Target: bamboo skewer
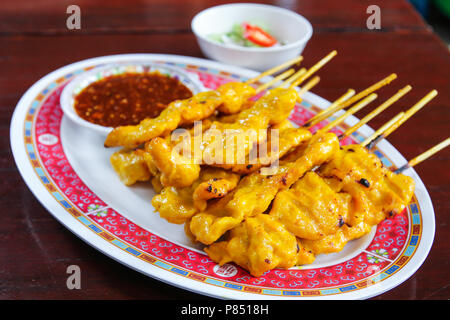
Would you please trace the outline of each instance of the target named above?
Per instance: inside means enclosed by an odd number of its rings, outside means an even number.
[[[355,125],[345,131],[340,137],[340,139],[343,139],[349,136],[354,132],[360,128],[362,126],[367,123],[397,101],[407,93],[411,90],[411,86],[408,85],[406,86],[400,90],[394,95],[384,102],[378,107],[372,111],[368,114]]]
[[[379,137],[383,135],[381,134],[394,123],[404,116],[405,112],[401,112],[398,114],[373,133],[373,134],[364,140],[361,144],[362,146],[366,146],[377,139],[377,137]],[[371,150],[371,146],[367,148]]]
[[[306,122],[303,126],[306,127],[312,126],[322,121],[331,115],[340,110],[346,107],[351,105],[357,101],[363,98],[377,90],[393,81],[397,77],[396,74],[392,74],[387,77],[381,80],[362,91],[355,95],[355,90],[351,89],[343,96],[334,102],[331,106],[326,109],[321,111],[315,116]]]
[[[337,53],[337,51],[333,51],[319,61],[308,70],[303,68],[298,71],[294,73],[294,69],[290,69],[277,76],[268,82],[263,84],[255,90],[257,94],[268,88],[277,82],[285,79],[288,77],[290,77],[279,86],[281,87],[290,83],[289,88],[293,88],[297,86],[322,67],[334,57]],[[292,61],[298,61],[296,60],[291,60],[286,63],[266,71],[257,77],[255,77],[256,81],[263,77],[273,73],[285,67],[288,63],[292,63]],[[251,83],[250,80],[248,80],[247,83]]]
[[[346,119],[349,116],[355,113],[360,110],[378,97],[376,93],[373,93],[368,96],[354,105],[343,114],[333,121],[329,123],[324,127],[318,130],[325,132],[329,131],[332,128],[336,126]]]
[[[305,73],[306,73],[307,69],[306,68],[302,68],[299,70],[287,79],[285,80],[281,86],[281,87],[284,86],[289,85],[294,81],[296,80]]]
[[[403,116],[393,123],[379,136],[375,136],[373,140],[368,143],[368,148],[370,149],[380,140],[387,137],[401,126],[405,122],[422,108],[438,94],[436,90],[432,90],[425,96],[421,99],[412,107],[405,112]]]
[[[332,114],[341,109],[340,106],[343,102],[355,94],[355,92],[353,89],[349,89],[346,93],[333,102],[330,106],[316,114],[315,116],[310,119],[304,124],[303,123],[303,127],[309,127],[314,125],[322,121],[328,117]]]
[[[409,161],[408,163],[401,167],[394,171],[398,174],[402,172],[408,168],[414,167],[416,165],[429,158],[438,152],[450,145],[450,137],[431,148],[414,158]]]
[[[255,90],[256,94],[257,94],[263,91],[279,81],[285,79],[294,73],[294,69],[290,69],[275,77],[271,80],[265,83],[260,86]]]
[[[312,126],[322,121],[334,113],[358,101],[358,102],[342,115],[319,130],[326,132],[343,121],[349,116],[355,113],[377,98],[377,94],[373,92],[388,84],[398,77],[394,73],[355,95],[355,91],[350,89],[327,108],[323,110],[303,125],[306,127]],[[412,107],[405,112],[401,112],[381,127],[360,144],[370,150],[378,141],[388,136],[422,108],[437,95],[437,90],[432,90]],[[332,59],[338,52],[333,51],[308,70],[303,68],[296,72],[292,69],[287,70],[256,89],[257,94],[268,88],[279,81],[286,79],[279,87],[288,85],[291,88],[298,86]],[[407,85],[367,115],[356,124],[344,132],[339,138],[341,139],[347,137],[385,110],[411,90],[411,86]],[[412,167],[427,159],[436,153],[450,145],[450,137],[416,157],[412,159],[405,165],[395,171],[395,173],[400,173],[407,169]],[[280,65],[270,69],[253,78],[246,81],[247,85],[253,83],[265,77],[273,74],[303,60],[303,56],[299,56]],[[305,84],[298,92],[299,97],[316,85],[320,81],[320,77],[316,76]]]
[[[405,112],[405,115],[400,120],[395,123],[391,127],[387,129],[384,135],[386,137],[396,130],[399,127],[422,108],[437,95],[437,90],[433,90],[430,92],[424,97],[415,104],[415,105]]]
[[[246,81],[245,83],[250,84],[254,83],[263,78],[267,76],[269,76],[275,73],[293,65],[302,61],[304,57],[300,56],[296,57],[283,63],[268,70],[263,72],[257,76]]]
[[[299,85],[309,77],[316,72],[332,59],[333,57],[337,55],[337,51],[335,50],[331,52],[326,56],[319,61],[309,69],[301,76],[290,85],[290,89]]]
[[[365,97],[384,86],[389,84],[398,77],[395,73],[394,73],[381,80],[362,91],[357,94],[346,101],[342,104],[342,108],[346,108],[346,107],[351,105],[355,102]]]
[[[299,99],[305,92],[307,92],[308,91],[320,82],[320,77],[318,76],[316,76],[309,81],[303,86],[302,86],[298,92]]]

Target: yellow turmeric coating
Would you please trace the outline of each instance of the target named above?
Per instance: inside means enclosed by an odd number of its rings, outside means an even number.
[[[322,238],[327,235],[335,233],[342,225],[346,221],[349,202],[351,197],[347,194],[334,192],[323,180],[320,176],[313,172],[308,172],[303,178],[299,180],[289,189],[281,191],[275,197],[270,214],[285,225],[287,230],[291,232],[299,238],[315,240]]]
[[[147,181],[155,174],[157,170],[148,154],[143,150],[139,149],[133,150],[123,149],[116,152],[111,155],[110,160],[111,165],[118,175],[121,181],[126,185],[131,185],[139,181]]]
[[[333,134],[325,134],[318,136],[313,136],[308,145],[303,156],[302,156],[294,162],[279,167],[277,173],[271,176],[266,176],[256,172],[245,176],[239,183],[236,189],[231,193],[210,206],[204,211],[193,216],[190,223],[191,232],[195,236],[197,240],[205,244],[210,244],[215,241],[227,231],[235,227],[246,218],[262,213],[267,209],[276,195],[280,190],[287,189],[308,171],[317,166],[330,159],[335,152],[339,149],[339,143],[337,137]]]
[[[198,164],[192,163],[191,159],[186,158],[173,150],[165,139],[158,137],[149,141],[145,146],[146,151],[150,154],[156,167],[161,174],[160,180],[162,185],[165,186],[181,187],[190,186],[194,181],[198,179],[200,172],[200,167]]]
[[[195,196],[195,191],[203,185],[203,183],[207,183],[210,181],[229,181],[229,185],[236,184],[239,179],[239,175],[217,168],[210,168],[206,167],[201,169],[199,179],[189,186],[185,187],[164,187],[159,194],[155,195],[152,200],[152,204],[161,217],[172,223],[180,224],[185,222],[198,212],[206,209],[207,200],[211,198]],[[229,191],[225,190],[222,190],[223,196]]]
[[[289,189],[282,190],[277,195],[268,216],[277,223],[277,229],[280,235],[287,233],[297,237],[297,252],[295,265],[312,264],[316,255],[341,251],[348,242],[361,237],[370,232],[371,228],[386,218],[402,211],[411,200],[414,190],[414,184],[411,178],[400,174],[396,174],[383,167],[379,159],[360,146],[347,146],[336,152],[330,161],[322,165],[317,172],[308,172]],[[229,232],[226,240],[214,243],[204,250],[217,263],[234,262],[249,270],[253,276],[258,276],[272,267],[264,268],[261,262],[265,254],[258,255],[239,246],[232,246],[231,243],[247,243],[248,234],[256,233],[258,226],[246,222],[251,218],[247,217]],[[259,243],[265,243],[272,239],[268,234],[260,233]],[[285,256],[286,261],[277,266],[288,265],[292,262],[290,256]],[[243,230],[245,225],[246,233],[234,231]],[[255,256],[259,258],[259,264],[255,262]],[[363,180],[362,176],[367,177],[367,182]],[[289,244],[285,249],[289,252]],[[255,230],[249,229],[253,226]]]
[[[274,268],[290,268],[296,264],[298,250],[296,238],[290,233],[278,222],[272,217],[266,214],[259,214],[255,216],[247,219],[237,227],[230,232],[229,239],[225,241],[215,243],[205,249],[209,256],[215,261],[222,264],[232,261],[250,271],[252,275],[257,277]]]

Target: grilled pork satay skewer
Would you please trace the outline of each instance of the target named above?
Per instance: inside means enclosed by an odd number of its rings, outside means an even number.
[[[154,175],[145,170],[145,162],[144,155],[139,152],[138,153],[130,151],[131,152],[122,152],[116,153],[110,158],[114,168],[124,182],[128,185],[132,184],[137,181],[147,180]],[[329,108],[325,109],[324,112],[334,109],[334,106],[338,105],[343,101],[354,94],[354,91],[350,89],[346,94],[331,104]],[[299,97],[301,97],[303,92],[310,90],[312,86],[316,84],[319,78],[315,78],[308,82],[299,93]],[[305,71],[300,70],[289,78],[283,82],[281,86],[286,86],[293,82],[298,75],[304,74]],[[247,165],[241,173],[248,173],[256,170],[260,165],[256,164],[254,168],[247,169]],[[367,89],[364,92],[372,91],[370,88],[376,87],[380,88],[380,83],[387,83],[386,79],[383,81],[381,81]],[[126,163],[127,159],[134,156],[137,161],[132,161],[132,165]],[[288,148],[284,150],[280,150],[280,157],[284,154]],[[272,85],[277,82],[277,80],[271,80]],[[149,160],[149,156],[145,155],[147,160]],[[233,116],[234,120],[237,116]],[[238,167],[242,169],[242,165]],[[292,145],[293,148],[296,145]],[[152,167],[154,167],[154,161]],[[277,78],[281,79],[282,77]]]
[[[429,158],[438,152],[450,145],[450,137],[445,140],[412,159],[406,164],[394,171],[397,175],[398,174],[402,173],[405,169],[411,168]]]
[[[199,174],[199,168],[195,165],[190,165],[185,168],[179,168],[182,169],[187,169],[178,171],[182,172],[182,176],[189,176],[192,178],[187,181],[183,181],[177,177],[181,175],[173,175],[172,169],[175,167],[171,166],[169,162],[163,161],[159,161],[160,167],[170,171],[171,172],[166,172],[165,177],[172,176],[177,178],[170,181],[166,179],[164,180],[168,183],[177,185],[181,180],[183,184],[179,186],[186,186],[191,184],[196,178]],[[131,171],[136,167],[141,171],[141,165],[137,166],[127,166],[123,165],[123,161],[124,157],[123,154],[118,154],[112,156],[111,161],[114,167],[121,177],[123,181],[129,185],[139,180],[146,179],[142,176],[131,177],[128,180],[125,173]],[[265,89],[279,81],[284,79],[293,73],[293,70],[288,70],[270,81],[268,85],[267,84],[263,85],[264,90]],[[162,148],[155,149],[160,156],[164,154],[169,155],[169,152],[161,152],[168,150],[167,146]],[[138,163],[140,164],[143,160],[143,156],[137,155],[139,159]],[[311,83],[305,87],[307,88],[311,88]],[[317,79],[314,79],[313,84],[317,83]],[[290,80],[291,81],[295,78],[291,77]],[[163,143],[164,141],[160,139],[159,141]],[[127,156],[131,156],[128,151]],[[154,165],[156,161],[152,161]],[[321,65],[324,64],[322,60]],[[297,71],[296,77],[299,73]]]
[[[161,181],[165,186],[175,186],[186,187],[193,183],[198,177],[200,173],[200,165],[189,163],[183,166],[177,165],[172,160],[179,160],[178,156],[174,158],[166,151],[170,149],[169,145],[162,139],[154,139],[146,143],[146,149],[154,159],[157,168],[162,170]],[[223,125],[224,129],[234,129],[234,125],[245,129],[254,129],[252,130],[266,129],[268,125],[274,125],[283,121],[289,115],[295,104],[289,104],[289,108],[285,108],[267,109],[267,103],[256,104],[242,112],[243,117],[237,115],[235,122]],[[237,148],[225,144],[227,141],[217,140],[212,143],[208,143],[201,146],[201,159],[198,159],[202,164],[205,156],[209,159],[215,159],[215,152],[218,144],[223,144],[225,153],[227,149],[237,150]],[[288,70],[262,86],[255,91],[259,92],[267,88],[292,74],[294,71]],[[325,65],[336,53],[332,52],[313,66],[306,73],[311,75]],[[291,85],[289,89],[276,88],[274,94],[280,94],[285,96],[287,102],[291,93],[295,95],[298,100],[300,96]],[[245,141],[244,154],[244,158],[250,150],[251,145],[255,143],[260,143],[264,137],[257,135],[252,140]],[[319,82],[320,78],[317,77],[312,79],[300,93],[302,94],[313,86]],[[267,100],[272,93],[269,92],[260,99]],[[258,107],[266,108],[265,112],[260,113]],[[297,79],[294,83],[299,84],[302,82]],[[278,104],[282,103],[282,99],[277,99]],[[222,164],[221,167],[227,168],[227,166]],[[259,117],[262,120],[255,120]],[[240,160],[234,157],[233,160]],[[303,77],[303,81],[308,77]],[[190,159],[186,159],[188,163]]]
[[[242,109],[248,99],[256,94],[255,90],[249,84],[245,83],[232,82],[221,86],[215,91],[202,92],[189,99],[174,101],[155,118],[145,119],[137,126],[124,126],[113,129],[108,135],[104,143],[105,147],[109,147],[122,146],[130,148],[134,148],[153,138],[166,134],[174,130],[180,125],[190,124],[195,121],[204,119],[212,115],[217,109],[227,113],[235,113]],[[334,51],[321,60],[306,72],[309,76],[315,72],[333,58],[336,52]],[[289,64],[299,62],[294,59],[278,67],[273,68],[264,73],[264,76],[275,73]],[[248,82],[257,81],[255,77]],[[256,89],[259,93],[262,90]],[[308,77],[303,77],[303,80]]]
[[[199,172],[199,177],[190,185],[182,187],[176,187],[167,186],[162,188],[161,193],[152,198],[152,204],[159,213],[161,217],[172,223],[183,223],[192,217],[196,213],[206,209],[206,200],[217,198],[221,198],[227,195],[230,191],[234,189],[239,181],[240,174],[216,168],[206,167],[200,170],[200,166],[198,166]],[[279,156],[284,154],[294,147],[298,145],[311,135],[308,130],[281,126],[280,131]],[[314,76],[298,93],[299,96],[303,95],[305,91],[311,88],[318,83],[319,78]],[[151,157],[159,160],[158,155],[150,153]],[[182,166],[189,170],[192,165]]]
[[[374,197],[377,204],[382,203],[377,197],[386,196],[386,202],[381,211],[371,213],[368,217],[363,218],[368,211],[360,212],[353,215],[350,225],[346,222],[345,230],[339,230],[338,234],[325,237],[316,241],[302,241],[306,246],[313,250],[315,254],[340,251],[347,242],[353,239],[358,238],[370,231],[371,227],[384,219],[402,211],[410,201],[414,191],[414,183],[412,179],[401,174],[404,170],[417,164],[450,145],[450,137],[437,145],[411,160],[407,164],[391,173],[388,169],[384,167],[378,158],[370,154],[370,151],[365,148],[363,142],[359,145],[346,145],[337,153],[338,161],[333,160],[319,169],[317,173],[325,179],[329,180],[328,185],[338,187],[339,193],[346,192],[350,193],[353,198],[358,198],[357,202],[372,201],[370,197]],[[405,120],[398,125],[401,125],[415,113],[413,111],[406,118],[403,112],[387,123],[397,123],[399,118],[403,116]],[[370,188],[377,189],[368,197],[359,198],[361,194],[357,189],[369,192]],[[380,132],[385,138],[384,132],[391,128],[386,124]],[[353,159],[353,164],[346,164],[347,159]],[[326,247],[328,243],[333,244],[331,249]],[[366,178],[361,178],[358,174],[366,175]],[[335,182],[331,180],[333,176],[337,176]],[[386,180],[386,183],[374,182],[378,180],[382,181]],[[360,159],[371,158],[368,162]],[[420,109],[416,104],[414,110]],[[337,173],[341,170],[342,174]]]

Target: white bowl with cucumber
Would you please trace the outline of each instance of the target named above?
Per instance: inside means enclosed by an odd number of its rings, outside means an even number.
[[[301,53],[312,35],[312,26],[304,17],[290,10],[274,6],[258,4],[247,4],[229,4],[212,7],[198,13],[192,21],[191,26],[200,47],[205,56],[214,60],[261,71],[280,64],[285,61],[293,58]]]

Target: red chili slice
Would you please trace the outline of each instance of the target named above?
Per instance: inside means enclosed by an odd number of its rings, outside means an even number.
[[[248,40],[258,45],[265,47],[270,47],[276,44],[277,40],[272,36],[268,33],[261,29],[260,27],[248,24],[249,23],[243,23],[242,25],[244,29],[244,37]]]

